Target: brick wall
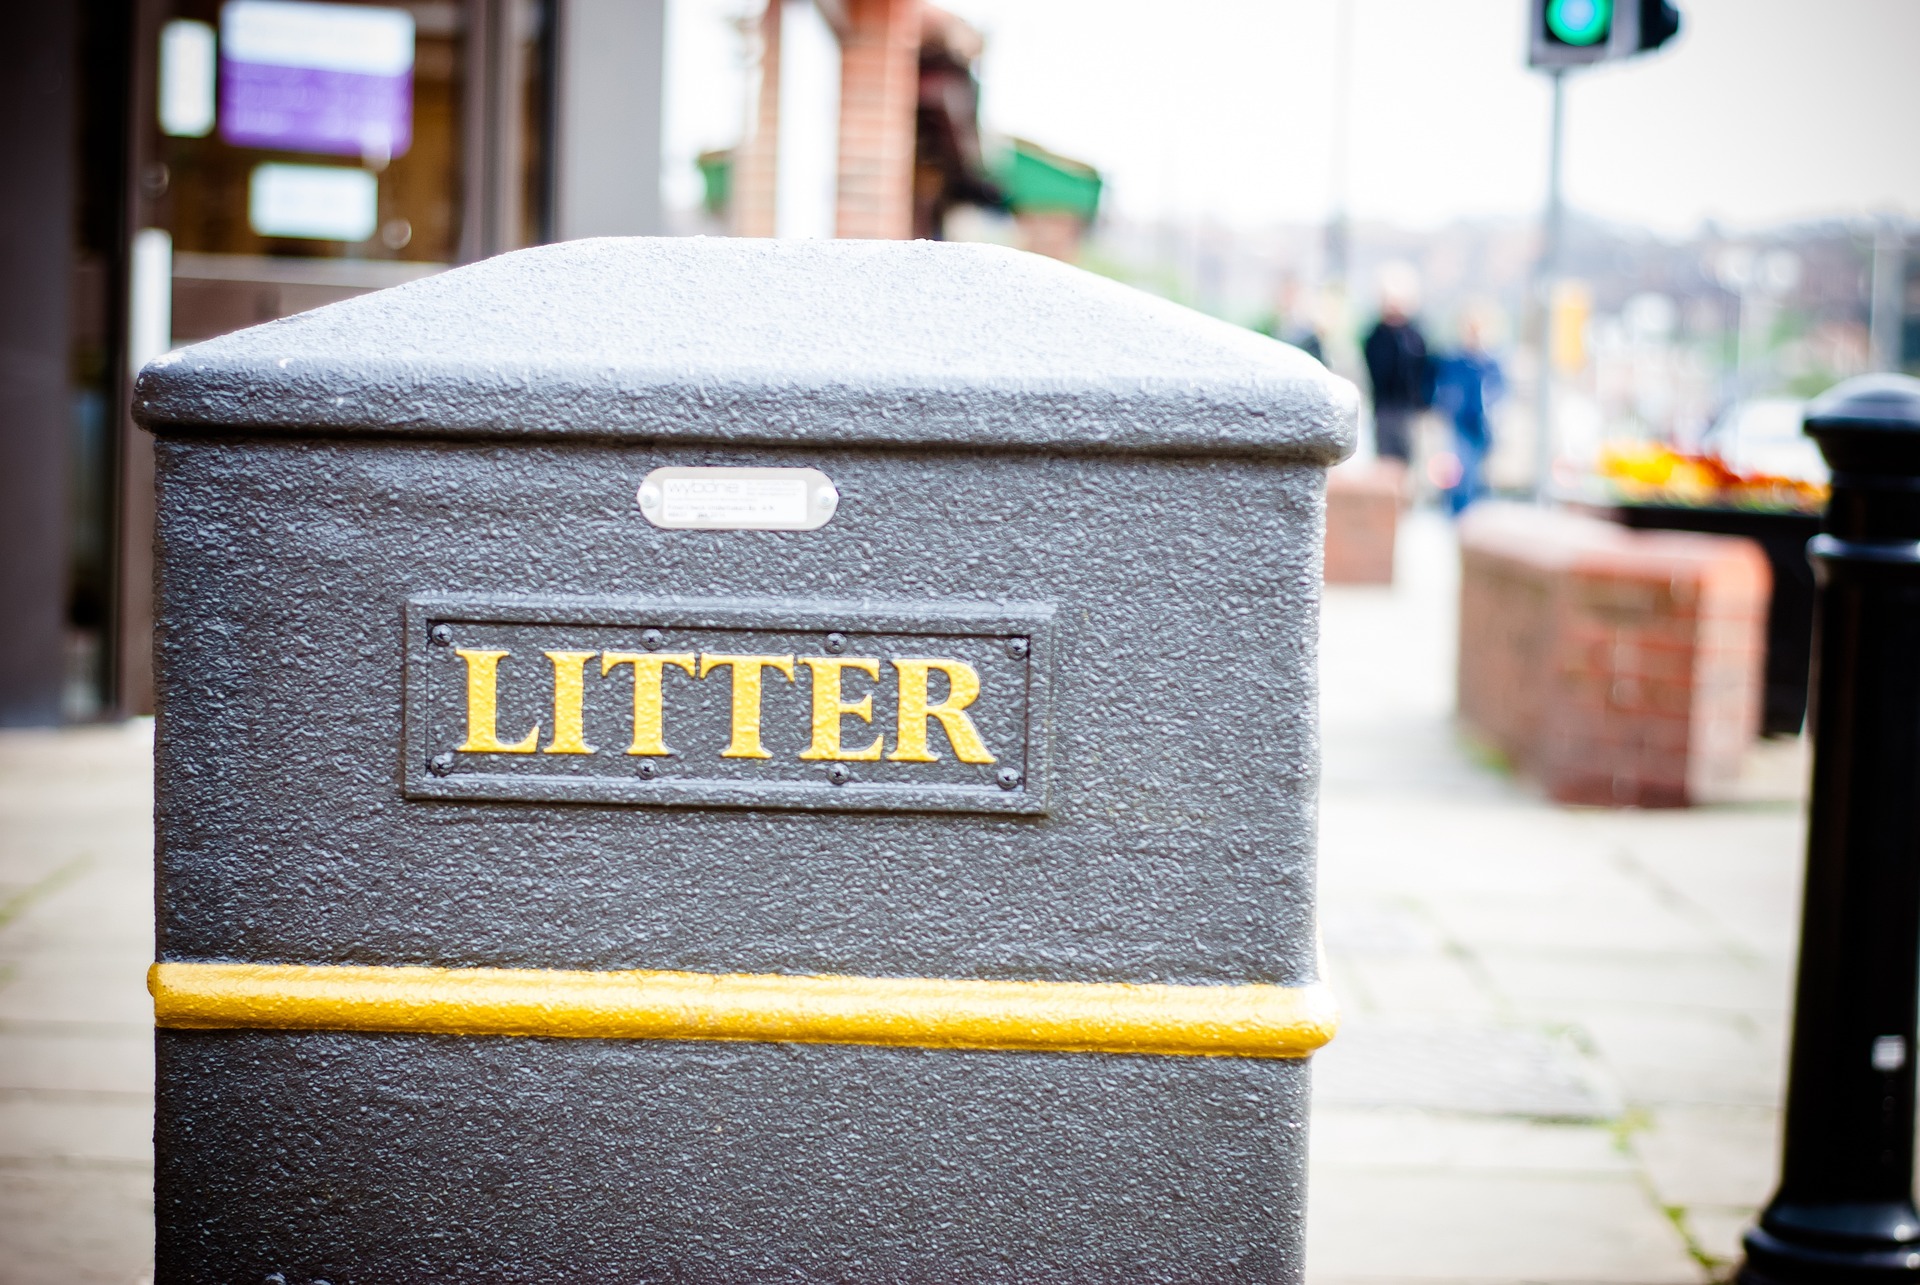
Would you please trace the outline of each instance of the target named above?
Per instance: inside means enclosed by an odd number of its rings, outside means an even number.
[[[1393,577],[1395,543],[1398,519],[1405,500],[1405,468],[1394,460],[1349,461],[1328,472],[1324,579],[1329,584],[1391,584]]]
[[[913,185],[921,30],[921,0],[847,0],[841,41],[842,55],[836,235],[843,238],[910,239],[913,234]]]
[[[913,186],[923,0],[845,0],[836,29],[842,51],[834,234],[843,238],[907,239],[913,235]],[[731,230],[735,235],[766,237],[776,235],[777,217],[781,0],[767,0],[757,21],[758,53],[757,87],[749,134],[736,151],[731,202]]]
[[[736,236],[773,237],[776,231],[779,112],[781,0],[767,0],[757,21],[758,67],[748,135],[736,149],[730,201],[731,232]]]
[[[1563,802],[1624,806],[1681,806],[1720,794],[1738,775],[1745,750],[1758,731],[1770,573],[1763,553],[1748,541],[1716,536],[1629,531],[1602,520],[1514,505],[1480,505],[1460,526],[1462,566],[1458,689],[1459,713],[1469,727]]]
[[[1064,262],[1078,264],[1088,226],[1077,213],[1065,211],[1024,211],[1014,214],[1019,248]]]

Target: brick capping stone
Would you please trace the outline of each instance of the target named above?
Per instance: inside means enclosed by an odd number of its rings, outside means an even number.
[[[1328,472],[1324,579],[1327,584],[1389,585],[1393,582],[1395,544],[1399,515],[1406,502],[1406,467],[1395,460],[1349,460]]]
[[[920,0],[849,0],[844,9],[836,214],[836,234],[842,238],[907,239],[913,235],[913,188],[922,14]]]
[[[1686,533],[1630,531],[1599,519],[1511,504],[1477,506],[1462,520],[1458,708],[1461,722],[1561,802],[1607,806],[1682,807],[1719,796],[1733,783],[1759,725],[1765,621],[1771,587],[1769,566],[1758,546],[1744,539]]]

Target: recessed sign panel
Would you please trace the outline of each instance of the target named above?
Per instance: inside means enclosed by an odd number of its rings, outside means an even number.
[[[902,605],[611,599],[484,599],[426,596],[408,603],[405,789],[408,797],[691,806],[1036,813],[1044,811],[1049,606]]]

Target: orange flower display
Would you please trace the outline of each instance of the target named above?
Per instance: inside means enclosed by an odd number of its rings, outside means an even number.
[[[1714,455],[1679,451],[1663,443],[1625,442],[1604,445],[1599,456],[1598,472],[1621,501],[1815,513],[1824,507],[1830,490],[1827,484],[1771,474],[1736,470]]]

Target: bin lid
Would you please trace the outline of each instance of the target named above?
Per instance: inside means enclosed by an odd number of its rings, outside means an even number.
[[[1039,255],[972,243],[606,237],[523,250],[186,347],[150,362],[135,384],[135,418],[164,431],[245,429],[470,438],[572,437],[770,445],[989,446],[1034,449],[1256,454],[1329,465],[1352,451],[1357,392],[1298,349]]]

